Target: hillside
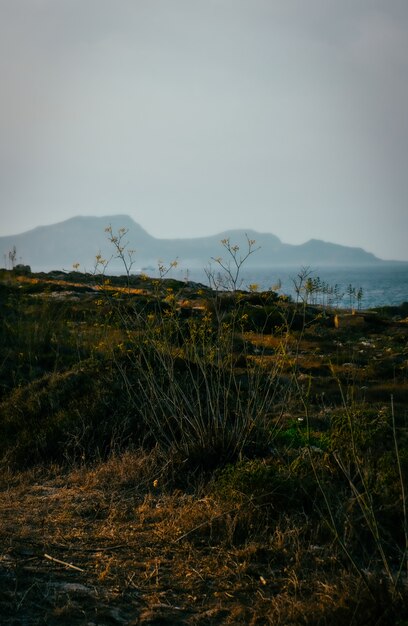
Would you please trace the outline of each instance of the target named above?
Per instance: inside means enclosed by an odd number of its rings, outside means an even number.
[[[127,626],[295,626],[406,625],[408,617],[406,487],[408,483],[407,426],[408,390],[408,305],[355,312],[293,302],[273,292],[219,292],[183,281],[114,276],[94,277],[77,272],[26,275],[4,270],[0,272],[1,321],[0,334],[0,622],[5,625],[89,626],[93,624]]]
[[[111,226],[114,234],[122,228],[127,229],[126,240],[130,249],[135,250],[135,267],[140,268],[148,266],[156,267],[159,259],[168,262],[177,258],[181,267],[185,269],[204,268],[212,257],[218,257],[221,251],[220,244],[221,239],[229,238],[232,243],[240,245],[243,251],[247,246],[246,236],[256,241],[257,253],[248,259],[247,267],[277,266],[281,265],[298,267],[312,264],[327,265],[370,265],[380,262],[378,258],[360,248],[349,247],[313,239],[301,245],[284,244],[276,235],[248,230],[232,230],[205,237],[169,239],[159,239],[152,236],[127,215],[114,215],[103,217],[90,217],[78,216],[65,221],[47,226],[40,226],[34,229],[17,235],[0,237],[0,256],[3,265],[7,265],[9,252],[15,247],[17,252],[16,262],[30,265],[33,271],[49,271],[53,269],[61,269],[70,270],[75,263],[79,263],[82,269],[90,270],[94,267],[96,254],[101,254],[103,258],[110,259],[113,253],[112,247],[107,238],[106,227]],[[116,270],[113,263],[111,270]]]

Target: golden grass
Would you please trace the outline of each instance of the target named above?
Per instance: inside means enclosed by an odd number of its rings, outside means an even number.
[[[252,523],[245,506],[228,508],[202,487],[191,494],[172,489],[168,471],[162,468],[159,454],[138,450],[122,454],[92,468],[78,468],[69,473],[53,469],[47,474],[26,473],[5,488],[7,476],[3,475],[3,489],[0,495],[0,580],[5,591],[0,606],[6,623],[12,623],[12,616],[23,621],[27,616],[53,624],[80,624],[85,615],[89,623],[109,623],[115,609],[118,623],[151,624],[279,624],[357,624],[361,618],[374,619],[382,609],[370,602],[355,576],[343,568],[335,547],[316,545],[304,538],[310,534],[306,518],[281,515],[272,528],[256,531],[244,541],[235,540],[239,525]]]

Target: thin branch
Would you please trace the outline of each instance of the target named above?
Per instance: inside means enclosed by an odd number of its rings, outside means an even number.
[[[44,558],[51,561],[65,566],[66,567],[76,570],[76,571],[85,572],[85,570],[69,563],[53,557],[45,553],[43,556],[44,556]]]

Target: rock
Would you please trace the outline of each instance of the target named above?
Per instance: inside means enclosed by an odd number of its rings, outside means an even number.
[[[335,328],[352,328],[361,327],[365,325],[365,317],[361,314],[357,314],[354,312],[350,314],[336,314],[334,318],[334,322]]]

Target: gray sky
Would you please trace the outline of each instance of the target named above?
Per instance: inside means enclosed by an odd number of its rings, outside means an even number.
[[[248,228],[274,233],[287,243],[301,243],[313,237],[342,244],[361,246],[383,258],[408,259],[408,0],[0,0],[0,235],[13,234],[78,215],[129,214],[155,237],[210,235],[229,228]]]

